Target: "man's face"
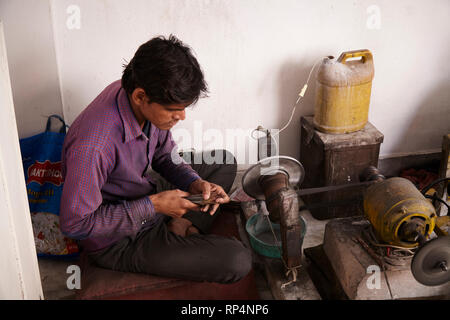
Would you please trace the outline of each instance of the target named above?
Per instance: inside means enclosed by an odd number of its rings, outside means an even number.
[[[145,92],[142,88],[136,88],[129,97],[129,100],[134,114],[141,128],[145,125],[145,120],[149,121],[158,128],[164,130],[169,130],[179,121],[185,119],[185,108],[190,105],[189,103],[166,105],[162,105],[155,102],[151,102]]]
[[[189,104],[176,104],[164,106],[160,104],[148,101],[142,105],[141,110],[142,115],[145,119],[149,121],[158,128],[162,130],[168,130],[172,128],[178,121],[185,119],[185,109]]]

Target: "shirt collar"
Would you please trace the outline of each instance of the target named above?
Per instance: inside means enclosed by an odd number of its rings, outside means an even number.
[[[123,123],[124,129],[124,134],[123,141],[126,143],[142,135],[145,136],[133,112],[127,95],[124,89],[120,86],[116,101],[119,113]],[[151,127],[151,134],[154,130],[153,124]]]

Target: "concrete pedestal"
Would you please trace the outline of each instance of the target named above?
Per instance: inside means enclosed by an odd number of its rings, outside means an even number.
[[[352,217],[332,220],[326,224],[323,246],[323,249],[343,290],[349,299],[362,300],[403,299],[450,299],[450,282],[443,285],[432,287],[425,286],[417,282],[413,276],[408,265],[383,272],[379,262],[374,260],[355,238],[361,235],[362,230],[370,223],[362,217]]]

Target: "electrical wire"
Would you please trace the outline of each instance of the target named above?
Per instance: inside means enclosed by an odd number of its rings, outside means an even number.
[[[299,93],[296,101],[292,108],[292,111],[290,117],[288,121],[275,135],[278,135],[287,128],[290,124],[292,120],[295,113],[296,108],[299,102],[304,96],[308,87],[309,82],[314,69],[318,63],[322,61],[324,57],[322,57],[316,61],[310,71],[307,80],[302,89]]]
[[[442,203],[443,204],[450,210],[450,207],[448,203],[447,205],[447,202],[439,198],[434,195],[433,196],[429,195],[425,195],[425,199],[426,198],[430,199],[435,200]]]
[[[434,181],[429,184],[423,188],[421,189],[421,193],[424,194],[435,185],[445,181],[450,181],[450,178],[448,177],[444,177],[446,178],[441,178]]]
[[[417,248],[409,248],[387,244],[383,244],[379,242],[373,231],[373,226],[368,226],[367,228],[363,229],[362,233],[364,237],[370,245],[374,246],[379,250],[375,250],[379,256],[379,258],[383,260],[387,263],[391,265],[403,265],[412,258]],[[389,258],[383,252],[379,251],[382,248],[388,248],[391,250]]]
[[[273,134],[271,135],[273,136],[277,136],[289,126],[292,120],[296,110],[297,105],[304,96],[307,90],[310,79],[313,72],[313,71],[318,63],[322,61],[324,57],[322,57],[316,61],[312,67],[310,71],[306,82],[299,93],[296,101],[292,108],[291,114],[289,119],[285,125],[279,130]],[[254,132],[257,131],[265,132],[269,131],[261,126],[258,126],[257,128],[252,131],[251,136],[251,137],[256,140],[258,139],[254,137]],[[275,140],[273,140],[277,146],[278,149],[278,146]]]

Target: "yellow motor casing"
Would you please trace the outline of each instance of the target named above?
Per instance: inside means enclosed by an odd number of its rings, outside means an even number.
[[[368,115],[372,83],[374,72],[373,57],[369,50],[364,49],[362,50],[348,51],[341,54],[337,60],[332,57],[325,58],[319,68],[316,79],[316,93],[314,115],[314,124],[317,130],[327,133],[336,134],[355,132],[365,127],[368,120]],[[347,61],[348,59],[360,57],[360,60],[354,61]]]
[[[364,195],[364,213],[366,217],[372,225],[379,240],[387,244],[392,245],[410,248],[416,247],[419,243],[407,241],[401,238],[399,231],[403,224],[410,222],[413,219],[422,219],[425,226],[424,231],[422,235],[426,238],[433,232],[436,222],[436,214],[434,206],[422,195],[412,182],[404,178],[394,177],[374,184],[367,188]]]

